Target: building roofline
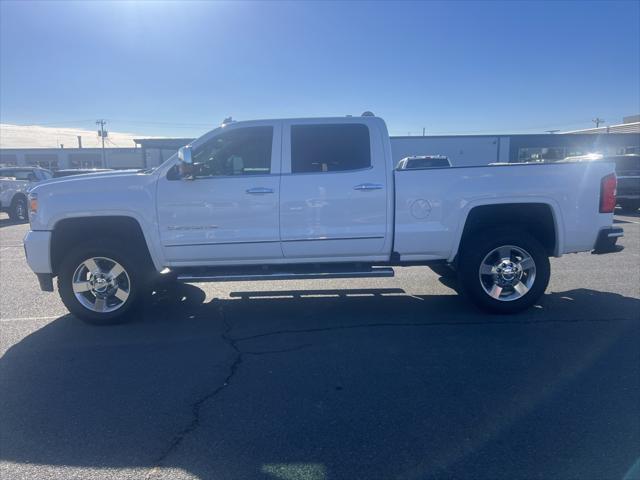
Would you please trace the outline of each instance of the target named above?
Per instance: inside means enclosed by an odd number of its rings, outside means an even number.
[[[572,132],[563,132],[554,134],[544,133],[535,133],[527,134],[529,133],[513,134],[461,134],[439,135],[427,135],[423,136],[421,135],[407,136],[390,136],[391,139],[408,139],[431,138],[488,138],[511,137],[545,137],[550,136],[562,138],[566,133],[570,133]],[[601,134],[608,136],[627,135],[638,135],[638,132],[616,132],[606,133],[606,131]],[[588,135],[590,139],[595,134],[590,134],[584,133],[585,136]],[[574,134],[572,133],[571,136],[572,138],[582,133]]]

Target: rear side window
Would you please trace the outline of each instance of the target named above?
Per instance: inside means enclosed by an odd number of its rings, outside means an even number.
[[[320,125],[295,125],[291,127],[291,168],[293,173],[330,172],[356,170],[371,167],[371,160],[369,130],[367,126],[362,124],[324,124]]]

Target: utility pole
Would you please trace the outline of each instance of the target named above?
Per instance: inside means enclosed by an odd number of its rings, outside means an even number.
[[[100,125],[100,131],[99,129],[98,134],[101,138],[102,144],[102,168],[106,168],[105,147],[105,139],[107,136],[107,132],[104,128],[107,122],[103,119],[101,119],[96,121],[96,125]]]
[[[422,131],[422,135],[424,138],[425,134],[425,129],[426,131],[425,127],[423,127]]]
[[[596,124],[596,128],[598,128],[600,124],[605,122],[605,120],[598,117],[597,117],[593,119],[592,118],[592,122]]]

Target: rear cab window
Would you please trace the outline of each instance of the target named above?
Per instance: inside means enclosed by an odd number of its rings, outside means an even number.
[[[303,173],[318,173],[351,171],[371,168],[371,152],[369,128],[365,124],[352,123],[343,124],[308,124],[291,126],[291,170],[292,174]]]

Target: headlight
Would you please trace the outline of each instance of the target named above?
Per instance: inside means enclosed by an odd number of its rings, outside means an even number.
[[[30,193],[29,196],[30,214],[33,215],[37,213],[38,209],[38,197],[36,193]]]

